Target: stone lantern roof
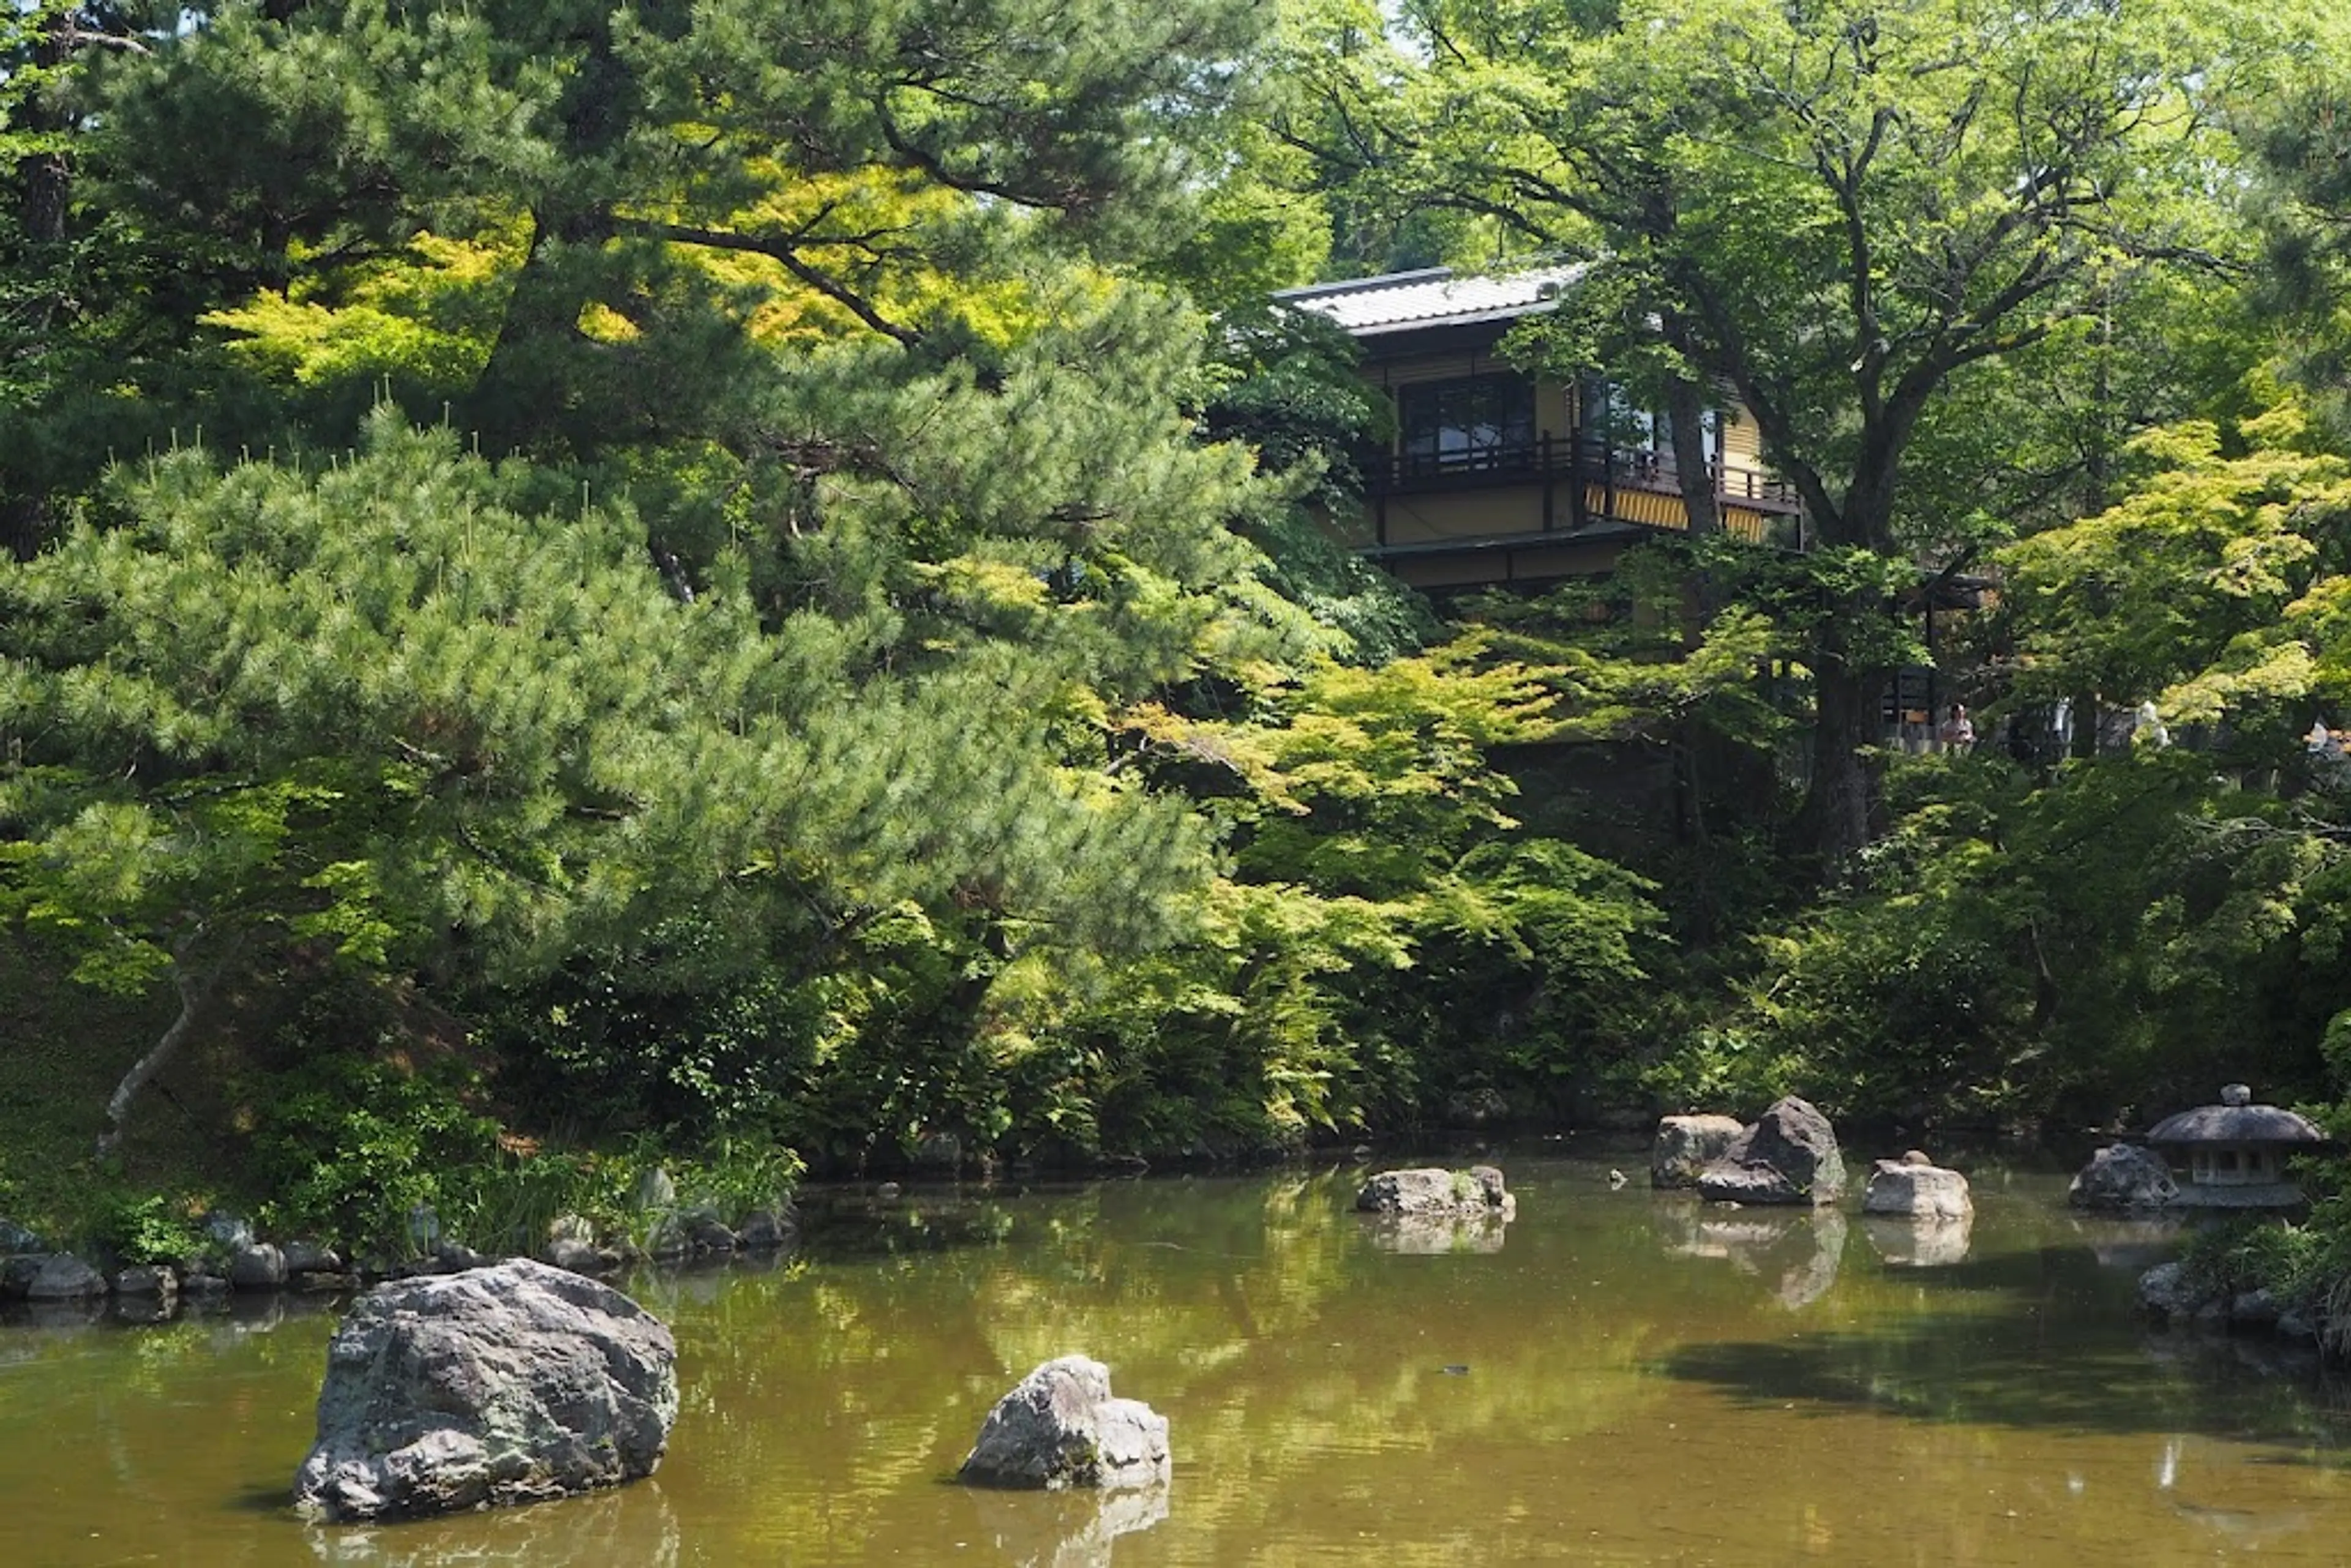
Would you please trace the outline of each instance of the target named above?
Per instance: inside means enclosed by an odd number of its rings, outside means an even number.
[[[2220,1104],[2199,1107],[2167,1117],[2149,1131],[2147,1141],[2158,1145],[2188,1146],[2230,1145],[2313,1145],[2326,1142],[2325,1134],[2304,1116],[2281,1107],[2251,1103],[2251,1090],[2244,1084],[2229,1084],[2222,1089]]]

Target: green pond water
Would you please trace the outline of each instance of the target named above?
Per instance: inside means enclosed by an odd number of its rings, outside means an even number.
[[[620,1492],[540,1507],[372,1529],[308,1527],[283,1505],[306,1446],[331,1315],[277,1303],[152,1327],[14,1321],[0,1327],[0,1564],[385,1564],[1019,1563],[1023,1565],[1667,1563],[2050,1564],[2351,1562],[2351,1396],[2274,1366],[2276,1346],[2150,1333],[2127,1311],[2136,1274],[2169,1245],[2160,1229],[2068,1215],[2060,1177],[1980,1168],[1966,1248],[1853,1214],[1713,1209],[1642,1186],[1635,1150],[1576,1158],[1573,1140],[1503,1151],[1520,1216],[1503,1233],[1392,1232],[1347,1211],[1361,1167],[1041,1187],[818,1195],[810,1245],[771,1267],[636,1281],[632,1288],[677,1329],[684,1409],[659,1475]],[[1176,1471],[1166,1492],[1103,1498],[970,1492],[948,1481],[993,1400],[1040,1360],[1078,1350],[1111,1364],[1114,1386],[1170,1417]],[[1612,1192],[1612,1162],[1636,1179]]]

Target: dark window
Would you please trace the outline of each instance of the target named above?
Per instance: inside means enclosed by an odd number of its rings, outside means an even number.
[[[1535,440],[1533,386],[1518,375],[1498,374],[1406,386],[1397,393],[1402,451],[1407,471],[1418,472],[1495,466],[1529,461]]]

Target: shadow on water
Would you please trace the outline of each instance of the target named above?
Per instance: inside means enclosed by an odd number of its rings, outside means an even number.
[[[289,1521],[298,1517],[292,1506],[293,1475],[290,1469],[285,1481],[274,1485],[253,1481],[238,1489],[230,1495],[228,1501],[231,1507],[241,1512],[263,1515],[279,1515]]]
[[[2244,1443],[2317,1448],[2304,1462],[2351,1465],[2351,1389],[2322,1379],[2314,1353],[2266,1336],[2231,1338],[2132,1330],[2126,1326],[2060,1326],[2030,1298],[2018,1296],[1998,1311],[1928,1311],[1876,1332],[1821,1332],[1779,1342],[1687,1343],[1647,1364],[1652,1374],[1711,1386],[1741,1405],[1826,1414],[1861,1408],[1917,1420],[2112,1434],[2161,1434],[2193,1428]],[[2015,1259],[1985,1263],[1982,1273],[2014,1274]],[[1955,1269],[1920,1271],[1921,1282],[1937,1281]]]

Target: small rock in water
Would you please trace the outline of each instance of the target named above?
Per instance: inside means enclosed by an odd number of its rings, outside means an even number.
[[[1467,1375],[1470,1370],[1468,1364],[1448,1364],[1440,1368],[1441,1373],[1449,1375]]]
[[[1171,1471],[1167,1420],[1139,1401],[1112,1397],[1106,1366],[1082,1355],[1068,1355],[1040,1364],[995,1405],[958,1472],[958,1479],[971,1485],[1043,1490],[1145,1487],[1166,1482]]]
[[[1667,1115],[1658,1124],[1652,1151],[1650,1171],[1652,1186],[1661,1188],[1687,1188],[1695,1186],[1705,1167],[1722,1155],[1745,1130],[1742,1123],[1727,1115]]]
[[[1948,1221],[1968,1218],[1973,1213],[1969,1184],[1961,1173],[1905,1157],[1902,1161],[1876,1161],[1865,1195],[1864,1213],[1877,1215],[1892,1215]]]
[[[1619,1190],[1626,1185],[1628,1179],[1621,1170],[1613,1168],[1608,1173],[1607,1182],[1611,1190]]]
[[[1515,1196],[1507,1192],[1502,1172],[1489,1166],[1478,1166],[1461,1173],[1428,1166],[1375,1174],[1359,1191],[1354,1207],[1361,1212],[1405,1216],[1458,1215],[1482,1217],[1489,1215],[1507,1220],[1515,1216]]]

